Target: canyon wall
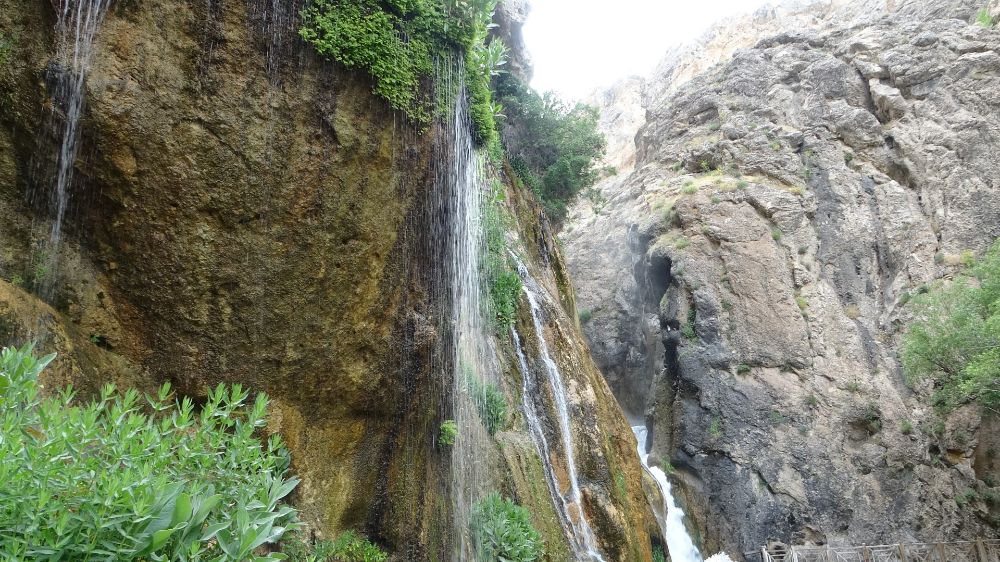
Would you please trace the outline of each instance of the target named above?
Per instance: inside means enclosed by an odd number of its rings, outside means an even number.
[[[982,499],[995,497],[996,421],[969,404],[941,417],[932,409],[930,383],[907,386],[896,354],[901,334],[913,316],[905,303],[928,282],[960,273],[963,253],[979,254],[1000,235],[1000,169],[996,161],[1000,140],[1000,30],[974,24],[984,2],[838,2],[786,3],[718,24],[699,43],[672,51],[652,79],[621,83],[594,99],[607,105],[602,111],[628,113],[634,143],[611,163],[636,162],[599,184],[607,203],[577,202],[561,235],[580,308],[592,311],[583,329],[595,359],[629,417],[651,427],[651,462],[672,463],[682,500],[701,533],[707,555],[721,548],[737,557],[769,544],[874,544],[995,537],[996,506]]]

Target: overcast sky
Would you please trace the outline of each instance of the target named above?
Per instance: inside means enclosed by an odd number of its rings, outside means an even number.
[[[579,99],[586,95],[596,86],[607,86],[619,78],[634,74],[647,76],[670,45],[700,36],[715,20],[738,13],[751,11],[763,4],[765,0],[531,0],[532,10],[523,29],[526,44],[534,60],[534,75],[532,86],[538,91],[557,90],[565,99]]]

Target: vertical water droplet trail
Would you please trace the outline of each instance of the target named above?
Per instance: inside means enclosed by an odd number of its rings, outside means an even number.
[[[578,558],[586,560],[604,562],[604,558],[598,550],[594,534],[583,512],[582,497],[577,474],[569,417],[569,400],[558,366],[551,358],[544,336],[542,320],[543,311],[538,303],[536,292],[540,290],[528,271],[512,253],[524,284],[523,289],[528,300],[538,342],[540,358],[543,364],[547,383],[552,394],[557,418],[549,421],[555,425],[556,433],[565,456],[569,488],[565,494],[560,492],[561,487],[551,462],[552,449],[545,435],[542,418],[547,416],[543,405],[535,402],[541,399],[541,384],[530,367],[522,350],[519,334],[512,327],[512,335],[523,382],[522,402],[530,435],[543,461],[547,482],[563,526],[570,536],[570,542]]]
[[[451,113],[442,118],[442,136],[435,165],[434,188],[438,209],[435,216],[443,219],[443,224],[431,226],[440,230],[444,268],[442,280],[450,293],[444,296],[451,303],[449,326],[445,327],[450,339],[448,346],[452,355],[445,367],[453,369],[451,390],[452,415],[458,429],[451,455],[453,535],[457,538],[453,557],[456,562],[472,559],[474,553],[467,527],[474,502],[493,491],[487,463],[494,446],[476,402],[475,389],[499,384],[499,366],[491,332],[480,296],[479,253],[481,211],[488,185],[479,153],[475,147],[466,105],[466,96],[462,90],[464,63],[460,60],[441,62],[436,88],[449,101],[453,101]]]
[[[81,138],[80,121],[84,111],[86,75],[89,67],[94,37],[108,10],[112,0],[60,0],[56,5],[57,16],[56,29],[58,40],[56,60],[50,61],[47,71],[52,95],[52,132],[58,140],[58,151],[51,165],[54,169],[51,190],[47,197],[52,215],[53,223],[49,239],[47,278],[42,281],[41,296],[47,301],[51,299],[54,288],[52,281],[55,270],[66,210]]]

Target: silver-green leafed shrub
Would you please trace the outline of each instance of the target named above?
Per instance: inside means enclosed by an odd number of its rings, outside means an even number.
[[[248,394],[238,385],[209,389],[206,403],[197,414],[190,398],[174,401],[166,384],[155,397],[141,399],[133,388],[119,395],[113,385],[104,385],[98,400],[76,406],[72,387],[51,398],[41,398],[36,377],[55,356],[33,359],[31,343],[19,349],[6,347],[0,354],[0,559],[7,561],[40,560],[151,560],[231,562],[278,560],[286,557],[279,552],[257,557],[252,551],[262,544],[279,540],[285,531],[298,527],[295,509],[278,503],[297,485],[298,479],[284,477],[291,458],[276,435],[265,444],[253,434],[265,425],[266,397],[261,393],[251,405],[244,403]]]
[[[544,556],[544,546],[540,535],[531,524],[529,512],[523,507],[515,505],[509,498],[505,499],[498,493],[492,493],[474,504],[469,523],[469,527],[478,562],[491,562],[495,560],[514,562],[531,562]]]

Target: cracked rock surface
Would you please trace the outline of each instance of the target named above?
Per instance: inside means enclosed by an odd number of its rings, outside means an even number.
[[[598,184],[607,201],[600,208],[583,199],[572,209],[562,236],[580,308],[593,311],[584,329],[593,356],[629,417],[650,426],[651,463],[671,462],[683,503],[700,531],[706,556],[722,548],[735,556],[773,543],[850,545],[995,537],[995,507],[982,499],[993,497],[998,422],[969,405],[940,417],[930,405],[931,387],[907,387],[896,354],[901,333],[913,317],[905,302],[926,283],[960,273],[963,252],[979,253],[1000,235],[1000,121],[1000,29],[974,25],[983,1],[839,2],[766,10],[719,24],[694,48],[672,52],[653,79],[624,81],[596,99],[613,118],[601,122],[617,138],[634,132],[633,150],[614,150],[608,163],[622,172]],[[641,98],[641,107],[615,102]]]

